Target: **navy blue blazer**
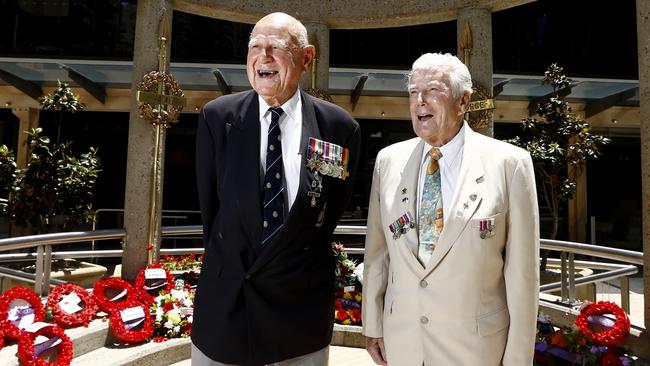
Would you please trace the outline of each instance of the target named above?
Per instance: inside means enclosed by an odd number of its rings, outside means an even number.
[[[200,112],[196,144],[196,161],[197,181],[204,233],[205,253],[195,299],[192,341],[201,351],[212,359],[223,363],[243,365],[261,365],[304,355],[326,347],[331,340],[334,308],[334,259],[331,248],[332,234],[351,195],[351,182],[356,173],[360,146],[359,124],[342,108],[301,92],[303,117],[301,150],[302,160],[298,193],[281,232],[264,250],[260,250],[263,215],[261,202],[262,192],[260,172],[260,131],[258,95],[253,90],[217,98],[207,103]],[[307,141],[310,136],[348,148],[350,177],[346,180],[327,176],[322,178],[322,191],[313,208],[308,193],[314,175],[306,166]]]

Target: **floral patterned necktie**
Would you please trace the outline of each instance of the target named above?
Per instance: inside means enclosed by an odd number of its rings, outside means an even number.
[[[422,265],[426,267],[436,245],[444,224],[443,217],[443,211],[441,187],[441,177],[438,162],[442,155],[439,149],[434,147],[428,153],[430,162],[427,168],[427,173],[425,177],[420,204],[418,221],[419,237],[418,258]]]

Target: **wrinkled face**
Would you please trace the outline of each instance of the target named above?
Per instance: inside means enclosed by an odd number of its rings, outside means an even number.
[[[429,143],[453,130],[457,130],[462,122],[463,109],[461,105],[461,97],[453,97],[448,75],[440,70],[419,69],[414,71],[411,76],[408,87],[410,112],[414,131],[416,135]]]
[[[294,94],[298,87],[300,77],[307,69],[313,55],[308,52],[308,48],[299,47],[296,37],[291,35],[286,24],[282,24],[272,20],[262,20],[254,27],[249,44],[247,60],[247,73],[249,81],[256,92],[271,106],[278,106],[284,103]]]

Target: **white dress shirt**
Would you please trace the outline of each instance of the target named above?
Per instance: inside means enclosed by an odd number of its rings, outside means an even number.
[[[465,123],[463,123],[462,127],[454,138],[446,144],[439,148],[443,156],[438,160],[441,177],[441,182],[443,214],[443,220],[446,222],[449,216],[448,209],[452,203],[461,166],[464,145]],[[432,146],[425,142],[419,172],[417,199],[417,217],[419,217],[419,210],[427,167],[429,164],[428,158],[428,153]]]
[[[302,131],[302,117],[301,98],[298,89],[295,94],[285,103],[281,107],[284,112],[279,120],[279,125],[281,133],[282,156],[284,176],[286,187],[288,206],[285,208],[288,213],[296,198],[299,185],[301,157],[300,150]],[[263,100],[261,96],[258,96],[259,100],[260,132],[260,148],[261,176],[264,177],[266,164],[266,153],[268,141],[268,132],[271,121],[271,112],[269,112],[269,105]]]

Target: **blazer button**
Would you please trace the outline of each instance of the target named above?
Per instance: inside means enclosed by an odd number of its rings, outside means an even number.
[[[245,280],[250,280],[252,276],[250,274],[246,274],[245,276]]]
[[[428,284],[426,280],[421,280],[419,285],[420,285],[421,288],[425,288],[429,285]]]
[[[429,320],[426,316],[422,316],[420,319],[421,324],[426,324],[430,321]]]
[[[224,237],[223,236],[222,232],[218,232],[218,238],[223,240]]]

